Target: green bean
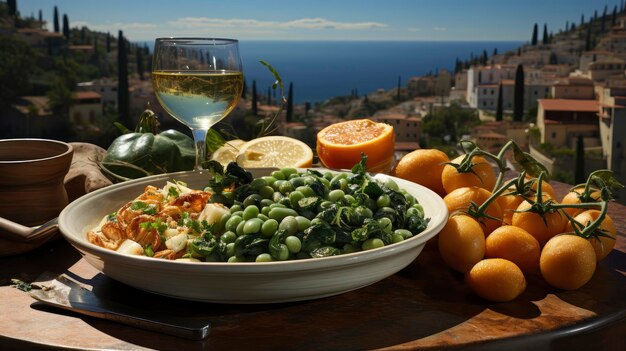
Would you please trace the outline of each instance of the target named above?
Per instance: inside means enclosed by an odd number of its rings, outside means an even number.
[[[225,243],[227,244],[232,243],[236,240],[237,234],[232,231],[226,231],[220,236],[220,240]]]
[[[258,218],[265,222],[266,221],[270,218],[267,215],[260,213],[257,215],[257,219]]]
[[[270,210],[269,214],[269,218],[274,219],[278,221],[282,221],[285,217],[290,216],[297,216],[298,214],[296,211],[290,208],[283,208],[275,207]]]
[[[275,204],[276,203],[283,199],[285,196],[281,193],[278,191],[276,191],[273,193],[272,200]]]
[[[250,219],[245,221],[245,223],[243,227],[243,234],[251,234],[258,233],[261,229],[263,222],[261,219],[257,218],[252,218]]]
[[[259,190],[263,187],[266,186],[268,186],[268,182],[265,179],[261,178],[256,178],[250,183],[250,187],[253,189],[258,191]]]
[[[327,199],[332,202],[335,203],[336,203],[344,199],[345,195],[344,191],[340,189],[335,189],[337,190],[331,190],[328,194]]]
[[[312,188],[308,186],[304,185],[306,186],[300,186],[295,189],[300,192],[306,197],[311,197],[316,195]]]
[[[285,174],[278,170],[271,172],[271,176],[277,179],[278,180],[284,180],[286,179]]]
[[[272,188],[276,191],[279,191],[280,187],[285,181],[286,180],[277,180],[272,184]]]
[[[296,216],[295,218],[298,224],[298,231],[303,231],[311,226],[311,221],[307,218],[303,216]]]
[[[274,190],[271,186],[267,185],[262,187],[257,191],[262,198],[263,199],[270,199],[272,198],[274,194]]]
[[[278,228],[281,229],[287,230],[287,231],[289,235],[293,235],[297,232],[299,227],[298,222],[294,216],[288,215],[290,216],[287,216],[282,219]]]
[[[262,214],[266,216],[270,215],[269,214],[270,208],[269,206],[264,206],[266,207],[262,207],[261,211],[261,215]]]
[[[261,208],[266,207],[272,204],[273,203],[275,203],[272,200],[268,199],[264,199],[260,201],[259,205]]]
[[[287,236],[285,240],[285,244],[290,252],[294,254],[295,254],[301,251],[302,244],[300,239],[298,237],[294,236]]]
[[[370,238],[363,242],[361,246],[362,250],[369,250],[382,247],[384,246],[384,242],[381,239],[377,238]]]
[[[227,231],[231,231],[236,232],[237,227],[243,220],[243,218],[239,216],[233,215],[232,215],[225,224],[225,228]]]
[[[279,251],[277,259],[281,261],[287,260],[289,258],[290,252],[287,245],[285,244],[280,244],[279,247]]]
[[[248,220],[257,217],[257,216],[260,212],[259,213],[259,208],[255,205],[250,205],[246,207],[243,212],[243,219],[246,220]]]
[[[287,181],[280,185],[279,190],[281,193],[286,195],[294,190],[294,187],[291,182]]]
[[[255,260],[257,262],[269,262],[273,261],[273,260],[272,256],[268,253],[262,253],[258,255]]]
[[[220,217],[219,226],[220,230],[224,229],[228,221],[232,216],[233,215],[229,212],[228,212],[224,214],[223,214],[221,218]]]
[[[235,204],[230,207],[230,212],[231,214],[235,212],[243,210],[241,209],[243,208],[239,205]]]
[[[396,233],[392,234],[392,243],[397,243],[402,241],[405,240],[403,236],[399,234],[394,234]]]
[[[386,207],[390,206],[391,200],[390,196],[386,194],[381,194],[376,201],[378,209],[379,208]]]
[[[243,203],[244,207],[246,207],[252,205],[257,205],[262,199],[262,197],[258,194],[252,194],[250,195],[244,199]]]
[[[303,186],[305,183],[304,184],[304,179],[301,177],[297,176],[289,180],[289,181],[295,189],[296,188],[299,186]]]
[[[334,176],[332,172],[326,171],[325,173],[324,171],[323,177],[330,182]]]
[[[226,245],[226,256],[230,258],[235,256],[235,251],[234,242],[231,242]]]
[[[285,176],[286,177],[288,177],[293,174],[297,174],[297,169],[289,167],[285,167],[280,170]]]
[[[377,220],[379,224],[386,233],[392,233],[392,220],[386,217],[382,217]]]
[[[352,245],[353,244],[348,243],[343,246],[342,251],[345,254],[351,253],[359,251],[359,250]]]
[[[241,220],[243,221],[239,222],[236,228],[235,232],[237,235],[238,236],[244,235],[244,229],[243,231],[246,221]]]
[[[410,231],[406,229],[397,229],[393,231],[394,235],[400,235],[405,239],[407,239],[413,236],[413,233]]]
[[[272,186],[277,179],[271,176],[262,176],[264,177],[260,177],[266,181],[267,185]]]
[[[277,220],[273,219],[267,219],[262,225],[261,230],[261,234],[266,237],[270,237],[278,230],[279,226],[279,224]]]
[[[292,191],[289,195],[289,198],[291,206],[296,207],[298,202],[299,201],[305,197],[303,193],[297,190],[294,190],[296,191]]]

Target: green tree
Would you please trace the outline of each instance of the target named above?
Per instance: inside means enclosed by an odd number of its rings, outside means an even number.
[[[538,42],[538,26],[536,22],[533,27],[531,42],[531,45],[536,46]]]
[[[67,14],[63,14],[63,36],[69,40],[70,38],[70,22],[68,18],[67,19]]]
[[[267,90],[267,98],[266,102],[269,107],[271,104],[271,87],[268,87]]]
[[[287,100],[286,113],[286,121],[289,122],[293,122],[293,84],[291,81],[289,85]]]
[[[241,95],[241,98],[244,99],[246,98],[247,84],[245,79],[244,78],[242,91]]]
[[[107,32],[106,37],[106,52],[109,53],[110,53],[111,49],[111,36],[109,32]]]
[[[575,175],[574,173],[575,180],[575,184],[579,184],[584,183],[586,179],[585,170],[585,160],[584,145],[584,141],[582,135],[578,135],[577,140],[576,148],[575,167]]]
[[[503,119],[503,90],[502,83],[500,83],[499,86],[498,90],[498,94],[496,110],[496,121],[502,121]]]
[[[60,29],[59,20],[58,10],[56,6],[54,6],[53,15],[53,24],[54,32],[59,33]]]
[[[0,105],[6,105],[14,98],[27,92],[30,86],[29,81],[32,74],[35,69],[35,53],[26,42],[16,37],[4,35],[0,37],[0,80],[3,84],[0,84]]]
[[[524,73],[522,64],[518,64],[516,71],[514,87],[514,113],[513,117],[514,121],[522,121],[524,108]]]
[[[120,122],[125,125],[128,126],[132,125],[132,121],[130,117],[129,94],[128,77],[126,42],[121,29],[118,33],[118,114]]]
[[[542,44],[545,45],[547,45],[549,43],[549,39],[547,27],[547,24],[544,23],[543,34]]]

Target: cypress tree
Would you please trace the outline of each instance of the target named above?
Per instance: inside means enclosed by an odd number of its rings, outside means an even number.
[[[121,30],[118,33],[118,113],[120,121],[125,125],[132,125],[130,116],[129,99],[128,74],[126,43]]]
[[[605,31],[606,23],[606,6],[605,9],[603,16],[602,14],[601,23],[601,27],[600,29],[601,33]]]
[[[69,21],[66,13],[63,16],[63,29],[62,31],[64,36],[69,40],[70,34],[69,25]]]
[[[252,107],[252,112],[254,116],[257,116],[258,114],[257,97],[256,82],[257,81],[253,80],[252,89],[252,103],[251,101]]]
[[[538,42],[538,27],[537,23],[535,23],[533,29],[531,41],[531,45],[536,46]]]
[[[615,5],[612,13],[612,17],[611,26],[615,26],[616,25],[617,9],[617,5]]]
[[[566,21],[565,30],[566,31],[568,31],[570,27],[569,25],[569,21]]]
[[[42,28],[43,24],[43,16],[41,8],[38,12],[38,20],[40,24],[40,28]]]
[[[576,27],[575,23],[571,23],[571,25],[570,30],[573,31],[577,28]]]
[[[247,84],[245,79],[244,78],[243,84],[241,96],[242,99],[245,99],[246,98]]]
[[[107,32],[106,37],[106,52],[109,53],[110,53],[111,49],[111,36],[109,32]]]
[[[496,48],[494,48],[492,55],[493,56],[499,55],[498,54],[498,49]]]
[[[578,135],[577,140],[576,148],[575,167],[575,184],[580,184],[585,182],[586,178],[585,174],[584,145],[584,141],[582,135]]]
[[[136,57],[137,71],[141,80],[143,81],[144,79],[144,64],[143,51],[141,50],[137,50],[136,53]]]
[[[513,117],[514,121],[522,121],[523,114],[524,108],[524,73],[522,64],[518,64],[516,71],[515,79],[514,92],[514,115]]]
[[[498,94],[496,110],[496,121],[502,121],[503,119],[503,92],[502,83],[500,83],[499,86],[498,90]]]
[[[547,28],[547,24],[544,23],[543,34],[542,44],[545,45],[547,45],[549,41]]]
[[[17,5],[16,0],[7,0],[8,14],[12,17],[16,15],[17,11]]]
[[[581,14],[581,18],[580,23],[581,27],[585,22],[584,17],[584,14]]]
[[[591,26],[588,26],[585,40],[585,51],[590,51],[591,49]]]
[[[400,101],[400,97],[401,81],[401,76],[398,76],[397,87],[397,93],[396,100],[399,101]]]
[[[290,82],[288,92],[287,102],[286,113],[286,121],[288,122],[292,122],[293,120],[293,84],[294,83]]]
[[[60,29],[59,21],[58,10],[56,6],[54,6],[53,17],[53,24],[54,32],[59,33]]]

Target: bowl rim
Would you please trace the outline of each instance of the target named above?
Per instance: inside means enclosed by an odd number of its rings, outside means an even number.
[[[42,144],[55,144],[67,147],[67,149],[61,153],[53,155],[48,157],[32,158],[24,160],[11,160],[7,161],[3,160],[0,160],[0,165],[19,164],[47,161],[66,157],[73,153],[73,146],[69,143],[58,140],[41,138],[14,138],[10,139],[0,139],[0,144],[6,143],[23,142],[32,142]]]
[[[217,270],[230,273],[241,274],[270,273],[315,270],[360,264],[386,256],[416,248],[438,234],[445,224],[448,216],[448,211],[442,198],[433,191],[421,185],[395,177],[383,174],[383,176],[389,177],[395,181],[407,182],[424,194],[424,197],[432,197],[440,206],[430,211],[439,211],[437,216],[432,216],[427,228],[423,231],[406,240],[370,250],[319,258],[296,260],[261,262],[239,262],[235,264],[227,262],[190,262],[154,259],[150,257],[127,255],[92,244],[86,240],[85,228],[81,229],[82,240],[79,236],[70,234],[70,216],[84,203],[103,196],[110,192],[116,192],[142,184],[148,185],[153,182],[164,181],[182,176],[199,177],[205,173],[210,174],[205,170],[198,171],[185,171],[155,175],[114,184],[87,194],[77,199],[64,208],[59,217],[59,229],[63,236],[67,240],[84,255],[88,253],[102,257],[106,256],[108,260],[123,261],[128,265],[138,265],[155,269],[176,269],[182,267],[190,272],[210,272]],[[338,171],[324,168],[308,167],[317,170],[326,170],[337,173]],[[439,222],[434,222],[433,218],[439,218]]]

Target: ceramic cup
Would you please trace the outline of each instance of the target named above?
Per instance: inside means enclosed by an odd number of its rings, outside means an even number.
[[[72,145],[59,141],[46,139],[0,139],[0,216],[11,221],[27,226],[34,226],[39,225],[57,216],[68,203],[68,197],[64,185],[64,177],[70,169],[73,153]]]

